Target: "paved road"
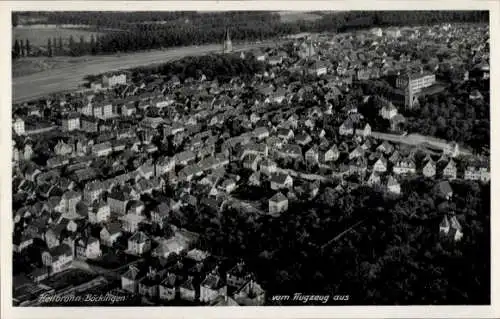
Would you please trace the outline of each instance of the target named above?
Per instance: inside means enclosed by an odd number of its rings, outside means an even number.
[[[210,45],[183,47],[147,52],[109,56],[97,57],[91,62],[79,62],[67,67],[44,71],[29,75],[13,78],[12,92],[14,103],[19,103],[42,97],[48,94],[56,92],[76,89],[78,85],[84,82],[84,77],[88,75],[100,74],[106,72],[132,68],[147,65],[163,63],[187,56],[201,55],[221,51],[221,45],[217,44]],[[262,46],[269,45],[271,42],[264,42],[257,44],[248,44],[234,45],[235,51],[243,51]]]

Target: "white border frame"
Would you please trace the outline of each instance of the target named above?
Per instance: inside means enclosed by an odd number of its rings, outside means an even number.
[[[498,84],[498,67],[494,57],[499,57],[499,1],[478,0],[466,1],[461,0],[419,1],[347,1],[336,1],[15,1],[0,1],[0,21],[4,35],[0,42],[0,69],[5,76],[1,77],[1,99],[0,118],[1,124],[0,146],[2,150],[0,175],[1,235],[1,299],[2,305],[0,318],[83,318],[110,315],[121,318],[135,318],[139,317],[156,318],[252,318],[256,317],[285,318],[379,318],[436,317],[463,318],[467,317],[484,318],[500,318],[498,299],[498,277],[495,271],[498,266],[499,245],[495,243],[499,237],[492,225],[499,225],[498,202],[492,195],[491,234],[491,306],[355,306],[233,307],[218,308],[212,307],[148,307],[144,308],[136,307],[92,307],[38,308],[12,307],[12,250],[11,235],[12,231],[11,208],[11,88],[11,12],[27,10],[32,11],[103,11],[107,10],[122,11],[148,11],[193,10],[218,11],[241,10],[283,10],[292,11],[341,10],[490,10],[491,88]],[[491,107],[491,156],[492,190],[495,190],[497,170],[494,164],[498,162],[498,149],[494,141],[500,136],[497,126],[500,109]],[[491,90],[491,103],[496,105],[499,100],[498,90]]]

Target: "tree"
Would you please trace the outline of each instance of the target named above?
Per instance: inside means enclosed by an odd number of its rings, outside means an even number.
[[[53,54],[52,49],[51,39],[49,37],[47,45],[47,49],[48,57],[52,57]]]
[[[86,44],[84,36],[82,36],[84,35],[80,36],[79,49],[77,55],[82,55],[86,53]]]
[[[20,56],[25,56],[25,49],[23,40],[20,40]]]
[[[68,44],[69,48],[70,54],[74,56],[76,52],[75,42],[73,37],[74,36],[70,35],[69,40],[69,46]]]
[[[18,58],[21,54],[21,49],[19,43],[19,42],[16,38],[13,51],[14,57],[14,58]]]
[[[26,39],[26,56],[29,56],[31,52],[31,48],[29,40],[30,39]]]
[[[90,44],[90,51],[92,55],[95,55],[97,51],[97,47],[96,40],[94,34],[91,35]]]
[[[63,42],[62,37],[59,37],[58,46],[58,50],[59,54],[63,54],[64,53],[63,48]]]

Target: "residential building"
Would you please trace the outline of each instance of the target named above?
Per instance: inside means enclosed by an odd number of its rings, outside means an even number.
[[[293,180],[291,176],[287,174],[280,173],[276,173],[271,176],[271,187],[273,190],[277,190],[287,188],[291,188],[293,185]]]
[[[76,257],[83,259],[95,259],[99,258],[102,254],[100,247],[100,241],[94,237],[90,236],[86,238],[82,237],[76,240],[75,246],[76,250]]]
[[[112,247],[118,239],[123,233],[120,224],[116,223],[111,223],[108,225],[103,227],[100,232],[100,239],[102,244],[109,247]]]
[[[463,235],[462,228],[459,222],[455,216],[450,217],[449,219],[447,215],[445,215],[439,226],[439,233],[450,238],[455,241],[459,241],[462,239]]]
[[[457,178],[457,169],[455,161],[451,160],[450,160],[443,170],[443,177],[451,180]]]
[[[436,174],[436,166],[435,162],[431,159],[429,160],[428,160],[424,167],[422,171],[424,176],[431,178],[433,178]]]
[[[217,270],[214,270],[206,276],[200,285],[200,301],[203,302],[209,303],[213,301],[218,297],[227,295],[227,288]]]
[[[123,85],[127,83],[127,78],[126,74],[122,73],[118,73],[120,74],[104,75],[103,75],[101,80],[102,82],[102,87],[109,88],[111,88],[117,85]]]
[[[280,192],[279,192],[269,199],[269,213],[272,214],[279,214],[288,210],[288,199]]]
[[[128,271],[124,273],[121,277],[121,288],[126,291],[134,294],[138,292],[138,286],[139,282],[145,275],[145,273],[139,269],[136,265],[130,265]]]
[[[387,188],[388,192],[393,194],[400,195],[401,193],[401,187],[399,183],[393,176],[389,176],[388,180],[387,181]]]
[[[252,279],[250,279],[237,290],[234,294],[234,299],[239,305],[244,306],[260,306],[264,305],[265,301],[265,290],[257,283]]]
[[[380,157],[375,163],[373,166],[373,170],[376,172],[381,173],[383,173],[387,171],[387,165],[388,165],[387,161],[384,157]]]
[[[15,117],[13,118],[12,127],[16,134],[20,135],[24,135],[25,133],[25,123],[23,119],[19,117]]]
[[[62,119],[62,127],[63,131],[68,131],[79,130],[80,128],[80,115],[77,113],[71,113]]]
[[[69,268],[72,262],[73,258],[73,254],[70,246],[66,245],[67,244],[63,244],[48,250],[42,252],[42,257],[41,257],[43,265],[49,267],[51,274],[57,273]]]
[[[134,234],[128,239],[128,247],[127,252],[132,254],[135,255],[141,255],[147,252],[151,249],[151,240],[144,232],[140,231],[139,231]]]

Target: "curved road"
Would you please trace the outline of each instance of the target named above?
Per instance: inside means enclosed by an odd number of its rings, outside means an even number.
[[[12,93],[13,103],[20,103],[39,98],[51,93],[75,89],[84,82],[85,76],[123,69],[128,69],[142,66],[162,63],[189,56],[201,55],[216,52],[220,52],[222,48],[221,44],[213,44],[209,45],[183,47],[161,50],[128,54],[109,56],[95,57],[92,62],[80,62],[68,67],[61,68],[39,72],[34,74],[18,77],[12,79]],[[262,46],[271,44],[268,41],[256,44],[234,44],[234,51],[243,51]]]

